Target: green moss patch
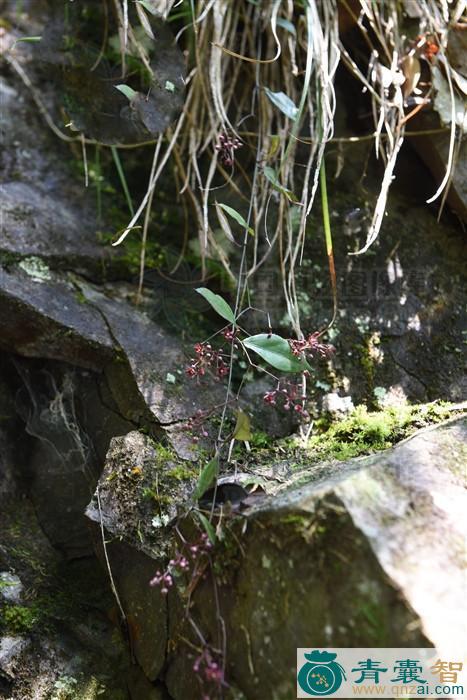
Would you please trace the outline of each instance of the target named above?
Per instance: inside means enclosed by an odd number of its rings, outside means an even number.
[[[0,610],[0,630],[7,635],[26,634],[32,631],[41,620],[42,616],[41,611],[38,605],[34,604],[29,606],[17,605],[5,605]]]
[[[364,405],[357,406],[349,416],[338,422],[334,423],[323,432],[313,435],[308,442],[307,451],[307,456],[312,457],[314,461],[330,459],[345,460],[357,456],[371,453],[388,448],[397,442],[409,436],[416,430],[447,419],[453,415],[449,404],[437,402],[425,405],[389,407],[381,411],[370,412]]]

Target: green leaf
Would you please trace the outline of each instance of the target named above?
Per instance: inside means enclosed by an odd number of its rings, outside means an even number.
[[[272,158],[277,152],[279,148],[280,144],[280,137],[277,135],[272,135],[271,138],[271,144],[267,155],[268,159]]]
[[[156,9],[151,4],[148,0],[136,0],[138,4],[142,5],[147,11],[154,15],[156,14]]]
[[[248,225],[246,221],[241,214],[231,207],[225,204],[216,202],[216,206],[222,209],[231,217],[252,235],[254,236],[255,234],[254,230],[250,227]]]
[[[228,240],[234,243],[236,242],[234,237],[228,220],[218,202],[215,202],[216,212],[217,216],[222,230],[226,236]]]
[[[284,114],[294,122],[298,114],[298,109],[294,103],[285,93],[281,92],[273,92],[268,88],[264,86],[264,91],[272,103]]]
[[[252,350],[274,368],[284,372],[302,372],[306,369],[310,370],[311,368],[306,360],[302,360],[294,355],[291,350],[289,343],[283,337],[273,334],[262,333],[248,338],[243,341],[244,346]]]
[[[204,297],[216,312],[222,317],[231,323],[235,325],[235,317],[234,313],[231,308],[228,304],[221,296],[216,294],[212,292],[206,288],[198,288],[194,290]]]
[[[217,475],[218,467],[218,460],[217,457],[207,463],[201,472],[193,495],[193,500],[199,500],[202,496],[214,483]]]
[[[278,179],[277,174],[274,169],[266,165],[263,170],[265,176],[271,183],[275,189],[279,191],[286,196],[289,200],[293,202],[297,202],[298,200],[295,194],[291,190],[287,189],[281,185]]]
[[[41,41],[42,40],[42,36],[30,36],[28,37],[21,37],[17,39],[14,43],[12,48],[13,48],[17,45],[16,44],[21,42],[26,43],[36,43]]]
[[[198,517],[210,540],[213,545],[216,544],[216,533],[214,528],[210,521],[201,513],[198,511],[196,511],[197,517]]]
[[[175,84],[168,80],[165,83],[165,89],[169,92],[174,93],[175,91]]]
[[[151,24],[143,8],[143,3],[136,3],[136,8],[139,20],[146,34],[153,40],[156,40],[152,29]]]
[[[131,217],[135,216],[134,215],[134,209],[130,193],[128,187],[124,171],[121,162],[117,148],[112,144],[111,149],[112,155],[121,183],[129,209]]]
[[[285,29],[291,33],[292,35],[296,36],[296,30],[294,24],[288,20],[284,18],[278,18],[277,21],[277,25]]]
[[[250,419],[246,413],[240,409],[237,412],[237,420],[233,435],[233,438],[237,440],[248,441],[252,439]]]
[[[124,84],[120,84],[115,86],[117,90],[119,90],[130,102],[138,93],[129,86],[128,86]]]

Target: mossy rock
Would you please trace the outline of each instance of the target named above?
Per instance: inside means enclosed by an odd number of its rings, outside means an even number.
[[[100,508],[96,496],[87,510],[87,516],[99,523],[101,518],[105,526],[113,535],[131,539],[133,535],[141,547],[149,553],[167,548],[166,535],[167,526],[177,516],[180,506],[190,500],[200,470],[191,462],[180,460],[173,449],[140,432],[134,431],[124,436],[113,438],[108,452],[105,466],[99,485]]]
[[[138,530],[129,523],[109,542],[119,524],[102,519],[109,528],[107,551],[117,587],[134,629],[136,654],[150,678],[162,678],[174,700],[190,697],[196,700],[213,689],[208,682],[202,683],[193,666],[203,647],[197,628],[210,648],[217,648],[226,639],[226,678],[229,685],[226,697],[235,698],[286,700],[296,691],[296,647],[419,647],[435,645],[447,653],[454,643],[460,644],[464,634],[458,612],[462,607],[463,552],[462,548],[463,508],[461,499],[467,423],[463,417],[424,430],[395,447],[340,463],[339,468],[322,471],[317,463],[317,478],[310,469],[307,483],[291,487],[273,497],[261,497],[243,510],[227,505],[215,510],[212,525],[218,535],[213,550],[177,577],[165,598],[159,586],[149,587],[149,581],[157,570],[164,571],[169,560],[198,541],[202,530],[196,513],[177,519],[178,529],[165,528],[163,540],[167,546],[148,548],[148,543],[138,538]],[[366,439],[382,445],[392,431],[406,425],[400,416],[389,425],[361,411],[345,425],[350,435],[359,430]],[[154,461],[156,448],[142,436],[132,433],[126,449],[139,445]],[[170,494],[170,456],[163,452],[163,481]],[[125,447],[119,443],[120,457]],[[132,466],[123,460],[125,470]]]

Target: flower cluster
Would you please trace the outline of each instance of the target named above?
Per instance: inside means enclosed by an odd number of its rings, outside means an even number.
[[[186,369],[187,376],[191,378],[204,376],[207,368],[213,369],[219,378],[222,378],[228,374],[229,370],[229,366],[224,359],[224,353],[220,350],[214,350],[209,343],[196,343],[194,349],[197,356],[195,359],[191,359],[189,365]]]
[[[212,650],[207,646],[193,664],[193,670],[198,677],[201,683],[207,682],[212,683],[219,688],[224,684],[224,673],[222,668],[218,661],[215,660]],[[209,696],[203,696],[207,698]]]
[[[157,586],[161,586],[161,591],[162,595],[167,595],[168,591],[173,585],[173,578],[171,574],[168,570],[162,574],[158,569],[155,576],[150,580],[149,585],[152,587]]]
[[[160,586],[160,593],[165,596],[174,584],[174,578],[189,571],[191,566],[196,564],[200,557],[211,549],[212,545],[206,533],[203,533],[197,543],[191,544],[184,542],[184,552],[178,551],[175,557],[170,560],[167,569],[163,572],[157,570],[155,575],[149,582],[150,587]]]
[[[219,154],[219,158],[224,165],[231,167],[234,162],[234,152],[242,145],[239,139],[233,136],[229,136],[226,132],[220,134],[218,143],[215,147]]]
[[[320,333],[319,331],[309,334],[307,338],[302,340],[296,340],[290,339],[289,344],[292,352],[296,357],[301,357],[303,353],[308,354],[312,359],[317,354],[322,357],[327,359],[331,357],[335,350],[334,346],[329,344],[319,342]]]
[[[263,399],[268,405],[275,406],[280,401],[284,410],[292,410],[306,419],[309,415],[304,406],[304,402],[307,396],[302,396],[299,387],[288,382],[287,384],[282,386],[279,383],[275,390],[268,391],[264,394]]]
[[[221,335],[225,338],[225,340],[229,342],[233,342],[235,338],[237,333],[237,329],[233,326],[229,326],[227,327],[221,331]],[[236,343],[234,346],[237,347]]]
[[[428,61],[433,62],[433,60],[436,56],[440,50],[438,44],[432,41],[427,41],[426,44],[423,49],[423,52]]]
[[[181,427],[182,430],[186,431],[191,433],[193,442],[198,442],[201,437],[208,438],[209,434],[204,424],[209,414],[209,412],[198,409],[194,416],[190,417]]]
[[[424,57],[431,63],[438,53],[440,49],[436,36],[432,34],[427,34],[425,35],[419,35],[416,39],[416,43],[415,48],[419,50]]]

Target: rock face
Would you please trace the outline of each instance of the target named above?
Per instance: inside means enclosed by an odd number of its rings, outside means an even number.
[[[167,644],[166,602],[160,595],[155,597],[147,582],[153,578],[155,569],[153,553],[157,551],[160,558],[169,553],[170,542],[167,538],[167,527],[177,517],[179,507],[188,501],[196,480],[197,470],[179,461],[174,453],[135,430],[125,436],[112,439],[105,466],[95,498],[86,511],[87,516],[98,526],[102,523],[106,530],[122,541],[112,543],[112,574],[119,583],[118,592],[124,603],[132,636],[132,648],[139,663],[152,682],[159,676],[165,656]],[[126,544],[128,532],[138,532],[140,545],[136,550]],[[98,548],[102,555],[99,539],[95,538]],[[125,576],[130,567],[133,573],[130,577]],[[159,604],[154,607],[155,599]]]
[[[436,183],[415,156],[412,147],[424,137],[408,138],[399,156],[396,178],[391,185],[384,219],[378,239],[364,255],[354,255],[363,247],[379,190],[383,169],[371,159],[374,146],[372,141],[346,144],[340,152],[326,154],[329,199],[338,291],[338,315],[327,337],[337,349],[331,364],[315,363],[310,392],[320,406],[323,396],[332,391],[343,397],[351,395],[353,403],[377,404],[379,391],[385,392],[387,401],[425,402],[441,398],[453,401],[463,400],[467,393],[463,332],[465,324],[465,270],[457,262],[466,258],[467,240],[457,218],[445,206],[441,220],[437,221],[440,200],[429,206],[425,201],[433,195],[445,172],[442,162],[449,137],[441,133],[442,152],[436,165]],[[323,235],[320,211],[311,215],[310,232],[305,244],[303,264],[296,271],[297,287],[300,291],[299,306],[304,331],[311,332],[330,321],[333,312],[328,267],[323,258]],[[278,261],[272,255],[256,281],[255,306],[268,311],[273,326],[279,326],[286,312],[277,291],[281,283]],[[336,135],[344,138],[356,136],[351,126],[354,117],[351,85],[346,76],[337,86]],[[465,150],[467,142],[464,138],[460,151],[454,190],[465,200]],[[425,156],[430,150],[421,144]],[[262,324],[259,313],[254,322]],[[420,128],[438,127],[437,123]],[[431,144],[439,139],[435,134]]]
[[[26,432],[30,437],[28,455],[20,471],[28,486],[27,490],[35,509],[42,528],[53,545],[71,558],[83,556],[92,552],[92,545],[87,524],[82,515],[83,507],[93,490],[100,472],[99,441],[103,439],[106,445],[113,434],[127,431],[132,425],[112,413],[111,409],[104,406],[99,396],[93,396],[95,410],[100,406],[100,437],[87,432],[86,413],[87,385],[92,382],[90,373],[74,369],[67,365],[28,362],[17,358],[12,365],[22,383],[16,394],[17,409],[24,421]]]
[[[113,621],[112,599],[106,574],[92,554],[92,542],[83,509],[98,477],[85,472],[96,463],[83,457],[86,421],[74,392],[79,385],[81,397],[85,397],[86,378],[66,366],[61,375],[56,366],[39,367],[33,362],[16,358],[14,363],[0,355],[1,392],[0,477],[0,698],[15,700],[26,698],[37,700],[161,700],[165,696],[150,684],[139,667],[131,664],[126,641]],[[96,454],[110,439],[105,431],[127,431],[130,426],[121,424],[101,406],[100,435],[96,433]],[[98,404],[94,397],[93,418],[98,416]],[[55,380],[54,391],[47,393]]]
[[[174,521],[178,514],[177,507],[188,501],[198,474],[198,469],[177,459],[176,453],[137,431],[134,431],[123,436],[112,439],[103,472],[99,481],[99,489],[101,508],[100,513],[97,501],[87,511],[87,516],[99,523],[101,518],[105,527],[114,534],[124,538],[127,532],[139,530],[140,543],[145,550],[150,553],[156,548],[162,552],[164,544],[160,534],[169,523]]]
[[[106,296],[105,291],[75,276],[51,271],[47,266],[41,268],[41,278],[35,270],[23,270],[20,263],[6,270],[0,268],[0,321],[3,326],[0,349],[26,356],[65,361],[80,368],[91,369],[105,376],[105,381],[122,417],[137,424],[152,424],[166,434],[181,453],[188,457],[193,453],[191,437],[179,427],[200,412],[209,415],[215,405],[221,405],[225,396],[222,385],[209,381],[198,384],[187,379],[183,373],[187,360],[182,344],[124,299],[125,286],[114,283],[108,291],[113,297]]]
[[[59,141],[44,124],[27,91],[12,70],[0,87],[0,99],[2,104],[1,123],[3,149],[0,158],[3,178],[2,195],[2,227],[0,235],[0,260],[18,260],[27,256],[39,256],[52,265],[84,272],[101,277],[104,263],[115,257],[115,252],[98,244],[96,233],[96,219],[92,198],[72,175],[66,164],[69,159],[68,147]],[[28,72],[32,69],[30,60],[26,60],[25,66],[24,54],[18,57],[19,64]]]
[[[28,645],[27,640],[20,637],[6,636],[0,640],[0,670],[5,677],[12,676],[14,675],[15,662],[21,655],[24,650]]]
[[[153,444],[135,432],[113,441],[100,485],[100,513],[94,500],[87,513],[95,521],[104,523],[107,533],[107,552],[117,591],[135,631],[134,654],[150,679],[163,678],[173,698],[202,697],[203,686],[192,670],[197,654],[192,651],[200,642],[189,622],[192,618],[208,644],[219,648],[219,630],[225,629],[226,680],[248,700],[262,700],[265,696],[280,700],[290,697],[294,690],[296,646],[411,646],[436,645],[442,655],[459,654],[467,636],[459,611],[464,609],[464,546],[467,535],[463,515],[467,421],[464,417],[427,430],[385,452],[344,462],[315,479],[327,471],[316,467],[296,475],[298,487],[293,485],[271,497],[258,498],[256,504],[216,511],[214,523],[221,538],[205,558],[190,558],[188,544],[199,542],[200,534],[196,513],[179,520],[179,531],[170,531],[160,514],[160,503],[154,502],[153,510],[156,526],[166,525],[162,541],[171,543],[172,560],[184,552],[190,563],[164,599],[159,587],[148,587],[156,570],[163,571],[169,558],[157,539],[148,536],[148,510],[138,481],[131,474],[133,464],[140,465],[145,479],[156,479],[160,485],[159,498],[166,494],[171,505],[186,503],[189,480],[173,489],[173,463],[155,465]],[[123,493],[133,515],[129,521],[118,506]]]
[[[73,173],[68,161],[74,161],[66,145],[54,136],[42,120],[29,92],[19,78],[24,70],[31,80],[37,79],[34,63],[27,49],[9,60],[6,79],[2,86],[2,128],[5,139],[1,156],[4,176],[4,214],[0,235],[0,349],[27,357],[53,359],[106,374],[106,381],[123,417],[131,421],[167,425],[167,432],[186,455],[190,442],[174,430],[176,423],[186,421],[200,410],[208,412],[213,404],[223,400],[223,393],[214,386],[198,386],[184,380],[184,370],[187,360],[182,344],[128,301],[134,290],[123,283],[91,284],[121,275],[121,268],[112,266],[122,251],[99,243],[98,230],[103,224],[98,222],[95,199]],[[40,94],[52,113],[56,107],[56,97],[51,90]]]
[[[20,76],[24,69],[35,85],[34,67],[25,44],[8,65],[0,93],[3,140],[0,162],[5,180],[0,252],[0,692],[5,698],[145,700],[196,698],[214,689],[206,674],[207,655],[226,665],[226,697],[284,700],[294,694],[296,646],[407,646],[433,643],[447,655],[458,654],[466,631],[462,629],[464,516],[460,498],[465,460],[465,420],[450,422],[378,455],[338,464],[321,464],[297,473],[289,464],[272,465],[281,478],[267,483],[275,497],[256,492],[229,504],[232,483],[223,483],[214,515],[216,546],[208,544],[210,504],[191,502],[204,452],[194,452],[186,426],[194,417],[214,415],[226,397],[222,384],[188,382],[183,371],[190,355],[181,340],[132,301],[135,289],[121,271],[121,253],[100,243],[93,195],[71,171],[81,156],[79,141],[66,144],[51,133]],[[351,189],[364,157],[349,155],[340,179],[330,189],[337,228],[335,245],[340,275],[340,312],[332,341],[338,348],[332,367],[325,366],[311,389],[333,398],[324,403],[329,412],[343,413],[350,402],[462,398],[465,387],[462,364],[463,242],[448,218],[441,224],[413,198],[394,190],[386,223],[369,261],[347,256],[364,241],[367,191]],[[313,327],[330,313],[327,272],[310,261],[322,260],[322,245],[313,236],[305,257],[305,317]],[[294,420],[254,405],[270,387],[261,376],[247,387],[240,405],[271,433],[289,434]],[[271,276],[263,305],[278,324],[284,310],[273,308],[279,281]],[[148,582],[171,566],[168,596]],[[51,86],[41,84],[41,99],[54,117],[55,99]],[[267,484],[264,467],[245,475]],[[164,307],[174,316],[178,299]],[[29,1],[24,6],[46,8],[46,4]],[[150,300],[158,307],[158,286]],[[109,589],[109,569],[117,597]]]
[[[187,420],[199,410],[209,411],[210,405],[223,399],[215,387],[198,387],[184,381],[183,371],[187,360],[181,343],[138,310],[128,300],[131,290],[123,283],[94,285],[88,280],[101,281],[116,274],[111,265],[115,249],[99,244],[97,234],[98,224],[92,200],[84,194],[84,188],[61,163],[67,159],[62,144],[56,142],[41,121],[23,130],[25,112],[38,119],[30,98],[10,74],[3,88],[5,95],[2,113],[7,140],[3,151],[5,182],[4,220],[0,234],[0,322],[2,326],[0,349],[27,357],[53,359],[98,372],[105,372],[110,390],[123,416],[129,420],[171,425],[169,431],[184,451],[188,441],[174,433],[173,424]],[[17,141],[28,151],[28,159],[21,158],[22,150],[10,161]],[[167,374],[174,378],[172,384],[167,381]],[[30,170],[30,161],[34,162],[34,172]]]
[[[47,275],[47,279],[41,279],[20,268],[16,274],[11,270],[0,269],[1,322],[5,332],[2,336],[1,349],[32,357],[42,357],[63,360],[79,366],[100,370],[115,354],[114,346],[105,321],[96,309],[84,306],[78,301],[76,289],[66,278],[51,272],[45,266],[41,273]]]
[[[23,182],[12,181],[6,184],[2,189],[2,208],[3,220],[0,253],[9,258],[32,256],[38,256],[53,265],[73,267],[77,271],[93,271],[97,274],[100,266],[113,255],[112,250],[99,245],[95,233],[95,226],[90,211],[85,218],[78,216],[77,207],[78,201],[71,199],[75,206],[70,206],[70,201],[65,201],[57,208],[55,188],[50,192],[44,191],[39,187]]]
[[[26,697],[41,700],[68,698],[72,700],[93,700],[97,698],[128,700],[124,671],[130,664],[124,644],[105,613],[111,599],[107,597],[106,582],[92,561],[83,560],[70,571],[45,538],[29,500],[23,496],[19,510],[13,502],[1,501],[2,545],[0,549],[0,565],[19,572],[21,582],[28,591],[19,599],[0,600],[0,697],[10,700],[19,700]],[[78,592],[92,581],[93,591],[87,599]],[[150,696],[141,694],[141,698],[149,700]]]

